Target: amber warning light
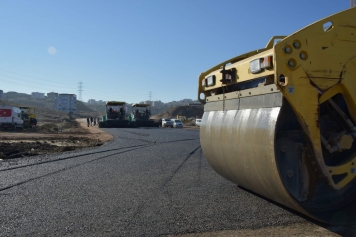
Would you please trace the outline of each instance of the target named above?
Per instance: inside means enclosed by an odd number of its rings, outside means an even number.
[[[264,69],[269,69],[273,67],[272,60],[272,56],[267,56],[263,58],[260,58],[250,61],[250,72],[254,74],[257,73],[261,72]]]

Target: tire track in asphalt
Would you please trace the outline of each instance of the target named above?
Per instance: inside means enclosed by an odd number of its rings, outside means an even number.
[[[130,219],[130,223],[131,222],[137,218],[137,217],[142,211],[145,206],[148,202],[150,200],[156,196],[159,195],[157,194],[163,191],[163,190],[187,161],[200,147],[201,150],[201,146],[199,144],[199,146],[189,153],[188,154],[178,166],[173,170],[172,174],[163,181],[163,182],[156,191],[151,193],[150,197],[147,197],[145,201],[144,201],[138,206],[136,211],[135,211]],[[131,228],[128,222],[126,229],[130,229]]]
[[[117,153],[104,156],[87,161],[74,165],[62,168],[58,170],[42,175],[38,176],[10,185],[6,186],[7,187],[0,188],[0,192],[24,184],[28,183],[35,180],[55,174],[72,169],[80,166],[86,164],[96,161],[106,158],[116,155],[121,154],[132,151],[148,147],[149,146],[144,146],[146,147],[141,147],[133,149],[127,150],[128,151],[117,152]]]
[[[122,131],[136,135],[143,136],[151,136],[149,134],[141,133],[134,131],[133,131],[129,130],[131,131],[124,129],[119,130]]]
[[[139,145],[135,146],[124,147],[112,149],[102,151],[90,152],[85,154],[75,155],[70,156],[57,159],[51,160],[42,161],[30,164],[17,166],[9,168],[4,169],[0,169],[0,172],[12,170],[23,168],[25,168],[37,165],[45,164],[54,162],[63,161],[69,159],[71,159],[85,156],[90,155],[99,154],[101,153],[115,151],[130,148],[145,146],[146,147],[145,145]]]
[[[202,147],[200,146],[198,146],[198,147],[188,154],[181,164],[174,170],[171,176],[167,178],[163,184],[159,189],[159,190],[163,190],[163,189],[172,179],[175,175],[181,168],[192,155],[200,148]]]
[[[165,142],[159,143],[153,142],[149,142],[154,144],[150,145],[140,145],[124,147],[117,148],[100,151],[89,152],[84,154],[74,155],[57,159],[43,161],[37,162],[31,164],[21,165],[15,166],[10,168],[0,169],[0,173],[6,171],[14,170],[16,169],[25,168],[38,165],[44,164],[72,159],[81,157],[89,155],[101,154],[102,153],[114,151],[131,148],[142,147],[142,148],[147,147],[164,144],[175,142],[181,142],[193,140],[199,140],[197,139],[184,139],[182,140],[178,140]],[[117,154],[121,154],[119,153],[115,153],[112,155]],[[128,138],[123,138],[126,139]]]
[[[157,142],[157,140],[151,141],[153,140],[148,140],[144,139],[129,137],[126,136],[114,135],[118,138],[124,139],[126,140],[141,141],[143,142],[156,144]],[[132,131],[124,130],[126,129],[122,129],[119,131],[123,132],[127,132],[126,133],[135,135],[147,137],[151,135],[148,134],[140,133]],[[166,143],[179,141],[192,140],[197,140],[201,138],[196,138],[194,139],[190,139],[178,140],[166,142],[162,142],[162,143]]]
[[[113,153],[115,154],[111,154],[92,159],[92,160],[82,162],[78,164],[65,167],[55,171],[42,175],[27,179],[23,181],[0,188],[0,192],[7,190],[20,185],[28,183],[35,180],[55,174],[75,168],[82,165],[86,164],[103,159],[128,152],[146,148],[154,146],[155,145],[139,145],[137,146],[133,146],[121,148],[107,150],[105,151],[96,152],[92,152],[88,154],[83,154],[75,156],[67,157],[54,160],[40,162],[32,164],[21,166],[13,167],[8,169],[0,170],[0,172],[4,172],[22,168],[24,169],[29,167],[38,165],[42,165],[55,162],[64,161],[69,159],[81,157],[92,154],[98,154],[106,152],[116,150],[128,149],[130,150],[118,152]],[[192,152],[191,152],[181,165],[176,169],[170,179],[172,179],[174,175],[180,168],[189,158],[200,146],[197,148]],[[166,142],[164,143],[157,144],[157,145],[166,144],[172,142]],[[185,139],[183,140],[179,140],[181,141],[185,141]],[[188,141],[192,139],[187,139]],[[130,149],[128,148],[132,148],[134,149]],[[176,142],[178,141],[173,141]]]

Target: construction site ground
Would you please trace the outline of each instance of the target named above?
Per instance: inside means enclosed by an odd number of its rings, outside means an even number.
[[[87,126],[87,120],[84,118],[79,118],[75,120],[70,120],[66,119],[40,125],[37,127],[14,131],[10,129],[6,130],[0,130],[0,160],[25,157],[48,154],[77,150],[91,147],[100,146],[111,140],[113,137],[96,126]],[[184,129],[200,129],[191,123],[187,123]]]
[[[39,125],[38,127],[15,131],[10,130],[0,130],[0,159],[8,159],[56,153],[81,149],[89,147],[100,146],[112,139],[111,135],[101,130],[96,126],[92,126],[88,127],[86,119],[69,120],[62,120],[55,123]]]
[[[96,126],[92,126],[88,127],[86,117],[100,118],[101,114],[87,107],[83,103],[78,102],[77,114],[73,116],[63,112],[51,109],[53,101],[48,99],[42,100],[36,100],[24,95],[16,93],[16,97],[9,101],[4,101],[0,100],[0,106],[31,106],[36,108],[36,114],[38,122],[37,127],[14,131],[11,129],[6,130],[0,129],[0,159],[9,159],[64,152],[76,150],[103,145],[113,137],[111,135],[103,131]],[[168,118],[175,118],[179,115],[183,115],[188,118],[198,116],[202,116],[203,113],[202,106],[176,106],[163,113],[150,117],[153,119],[158,120],[163,117]],[[191,121],[185,123],[185,128],[198,129]]]

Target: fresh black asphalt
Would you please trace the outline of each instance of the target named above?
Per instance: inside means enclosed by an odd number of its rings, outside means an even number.
[[[199,130],[160,128],[114,129],[104,129],[114,135],[114,139],[104,146],[80,151],[37,157],[31,157],[2,162],[0,169],[0,236],[157,236],[212,232],[224,230],[250,229],[310,222],[304,218],[240,188],[221,177],[208,165],[201,150],[199,138]]]

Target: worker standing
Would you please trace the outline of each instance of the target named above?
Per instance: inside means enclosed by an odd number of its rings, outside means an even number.
[[[87,121],[87,125],[89,128],[90,122],[90,120],[88,116]]]

